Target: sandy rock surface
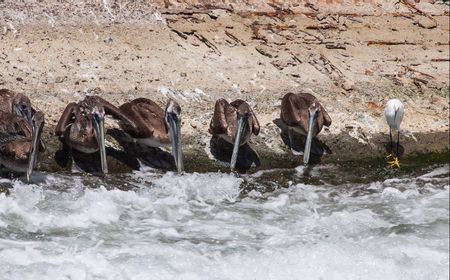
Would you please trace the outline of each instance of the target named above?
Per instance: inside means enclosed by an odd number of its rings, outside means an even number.
[[[262,127],[261,134],[253,139],[256,149],[288,155],[287,149],[281,140],[276,122],[279,117],[281,98],[287,92],[308,88],[313,90],[333,119],[333,125],[321,132],[321,137],[330,147],[336,157],[348,158],[377,155],[367,149],[382,151],[388,131],[383,118],[384,103],[391,98],[398,98],[404,102],[406,110],[402,139],[408,152],[439,151],[448,149],[449,105],[449,27],[448,6],[438,1],[405,1],[394,4],[389,1],[353,4],[349,2],[318,1],[313,4],[296,3],[287,1],[244,1],[237,4],[225,1],[220,6],[186,1],[157,1],[150,6],[142,1],[95,1],[76,4],[30,2],[1,1],[0,6],[0,87],[27,93],[37,107],[46,113],[46,137],[51,138],[51,132],[65,106],[70,102],[79,100],[88,94],[100,95],[117,106],[136,97],[151,98],[163,106],[169,97],[176,99],[183,107],[183,130],[186,145],[193,150],[208,150],[209,136],[207,132],[215,101],[219,98],[248,100],[254,108]]]

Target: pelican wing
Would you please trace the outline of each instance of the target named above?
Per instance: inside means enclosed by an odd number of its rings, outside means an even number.
[[[214,135],[218,135],[226,133],[228,127],[227,118],[225,113],[227,109],[230,105],[225,99],[220,99],[216,101],[215,105],[213,118],[211,120],[210,125],[209,132]]]
[[[73,119],[76,115],[76,112],[80,110],[78,104],[74,103],[69,103],[64,110],[55,128],[55,133],[58,137],[59,136],[63,135],[68,126],[72,123],[73,123]]]

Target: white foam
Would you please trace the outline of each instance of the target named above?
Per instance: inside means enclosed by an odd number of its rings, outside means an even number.
[[[159,173],[153,169],[143,168],[126,179],[126,184],[133,187],[131,191],[111,190],[92,182],[86,187],[87,178],[47,175],[37,185],[28,185],[18,181],[1,180],[13,184],[10,196],[0,196],[0,279],[300,279],[448,279],[448,251],[449,187],[440,181],[428,181],[423,185],[420,178],[406,178],[360,185],[331,186],[323,185],[293,184],[288,188],[281,187],[271,194],[252,191],[250,195],[242,195],[240,189],[245,181],[232,175],[219,173],[193,174]],[[429,178],[446,174],[436,169],[428,174]],[[251,175],[246,180],[255,180]]]

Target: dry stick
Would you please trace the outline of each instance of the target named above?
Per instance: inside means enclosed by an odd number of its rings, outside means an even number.
[[[448,58],[434,58],[436,59],[431,59],[432,62],[446,62],[450,61],[450,59]]]
[[[258,40],[261,40],[267,43],[267,39],[263,36],[262,37],[259,33],[260,26],[259,28],[258,24],[252,24],[248,27],[250,27],[252,31],[254,36],[252,37]]]
[[[200,40],[202,42],[208,47],[212,49],[216,54],[221,55],[221,53],[215,45],[213,44],[206,38],[202,35],[197,33],[194,33],[194,36]]]
[[[290,53],[294,60],[301,64],[302,62],[303,64],[302,60],[301,60],[292,52],[290,52]]]
[[[306,26],[306,29],[314,30],[329,29],[338,29],[338,27],[333,25],[328,24],[326,25],[316,25]]]
[[[366,42],[368,46],[371,45],[417,45],[417,43],[404,41],[403,42],[393,41],[366,41]]]
[[[182,38],[186,40],[188,37],[187,35],[173,28],[169,27],[171,31],[172,31]]]
[[[407,1],[404,0],[400,1],[405,5],[407,6],[411,9],[415,11],[421,15],[422,15],[430,19],[431,20],[437,25],[437,21],[431,16],[427,14],[413,5],[413,4],[407,2]]]
[[[327,44],[324,46],[328,49],[339,49],[346,50],[346,49],[345,45],[336,43],[330,43],[332,44]]]
[[[417,81],[418,82],[425,84],[428,84],[428,81],[427,80],[415,77],[412,78],[415,84],[417,85]]]
[[[255,47],[256,51],[258,51],[261,55],[271,58],[273,58],[273,55],[268,52],[267,52],[263,49],[259,47],[261,46],[257,46]]]
[[[405,66],[403,65],[404,68],[410,71],[415,72],[430,78],[435,79],[435,77],[429,74],[419,71],[408,66]]]
[[[309,32],[301,30],[298,30],[301,32],[307,35],[311,36],[315,38],[321,43],[324,42],[320,39],[321,38]],[[308,42],[304,42],[302,43],[306,43]]]
[[[237,43],[240,43],[242,46],[246,46],[245,43],[244,43],[241,41],[235,36],[231,33],[225,30],[225,34]]]

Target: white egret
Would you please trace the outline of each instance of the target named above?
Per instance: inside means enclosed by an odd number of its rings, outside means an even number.
[[[390,139],[391,151],[393,147],[392,134],[392,130],[397,131],[397,146],[396,153],[398,157],[399,145],[400,147],[399,141],[400,127],[404,114],[404,106],[402,102],[400,100],[396,99],[390,99],[386,104],[385,111],[385,117],[386,121],[389,126],[390,130]]]

